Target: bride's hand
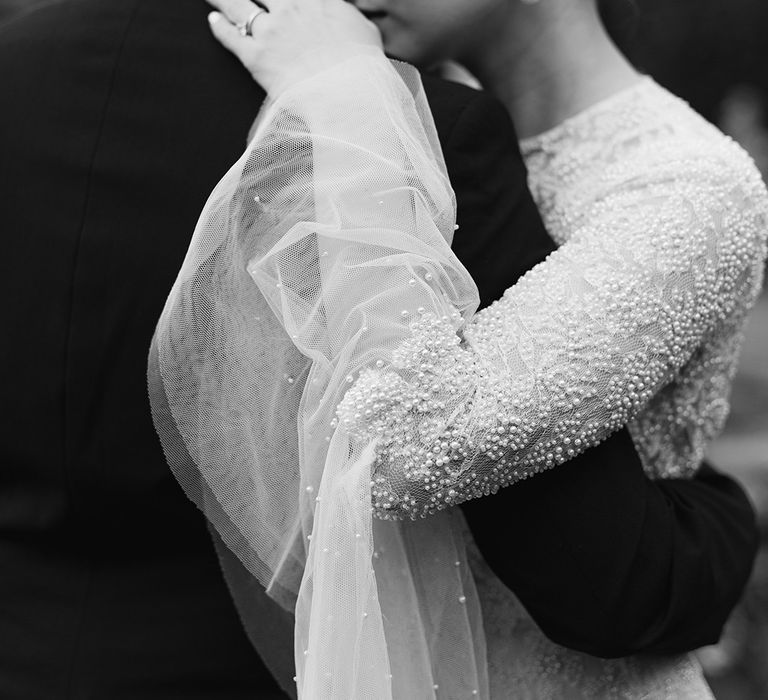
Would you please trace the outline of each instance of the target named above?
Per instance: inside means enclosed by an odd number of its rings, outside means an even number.
[[[209,15],[212,31],[216,38],[241,61],[258,83],[273,96],[290,84],[314,74],[344,59],[355,55],[361,45],[369,49],[382,50],[381,36],[375,25],[369,21],[352,5],[344,0],[260,0],[258,5],[248,0],[208,0],[218,11]]]

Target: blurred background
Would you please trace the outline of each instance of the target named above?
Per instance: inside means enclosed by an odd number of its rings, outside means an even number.
[[[700,113],[738,141],[752,154],[765,179],[768,175],[768,0],[600,0],[604,18],[616,41],[637,67],[692,104]],[[754,311],[732,397],[732,413],[723,436],[711,447],[710,458],[715,465],[737,476],[747,488],[759,512],[764,545],[742,603],[735,612],[719,645],[699,651],[717,700],[768,700],[768,293],[764,292]],[[0,0],[0,26],[17,14],[58,0]]]
[[[600,0],[604,17],[616,41],[637,67],[677,94],[749,150],[766,180],[768,171],[768,0]],[[764,544],[743,601],[734,614],[719,645],[701,650],[700,655],[717,700],[768,700],[768,294],[765,290],[753,313],[732,395],[732,411],[725,432],[709,452],[712,464],[737,476],[748,490],[758,510]]]

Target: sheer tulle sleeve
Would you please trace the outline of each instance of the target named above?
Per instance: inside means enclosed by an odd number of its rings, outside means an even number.
[[[395,350],[411,337],[411,323],[421,312],[450,317],[455,331],[478,307],[477,288],[450,248],[456,206],[416,69],[391,64],[380,51],[362,50],[289,87],[262,109],[246,152],[217,185],[201,215],[186,258],[160,318],[150,351],[149,386],[155,424],[173,472],[231,549],[274,599],[296,615],[295,656],[299,697],[375,699],[444,697],[487,697],[485,642],[476,591],[466,561],[459,513],[444,512],[418,528],[419,523],[383,522],[372,518],[371,479],[377,441],[355,440],[335,417],[340,402],[365,368],[389,367]]]

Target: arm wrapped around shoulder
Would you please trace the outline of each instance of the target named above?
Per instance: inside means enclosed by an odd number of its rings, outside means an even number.
[[[740,326],[761,285],[768,217],[764,187],[735,146],[723,140],[724,151],[705,143],[698,149],[672,142],[663,155],[621,164],[620,176],[608,183],[570,239],[505,293],[502,299],[477,314],[456,336],[462,320],[448,309],[443,317],[427,312],[410,323],[411,335],[393,353],[391,365],[366,371],[340,404],[338,416],[358,440],[377,440],[377,459],[372,482],[374,510],[379,518],[417,518],[483,495],[564,462],[599,442],[642,412],[652,398],[674,380],[703,344]]]

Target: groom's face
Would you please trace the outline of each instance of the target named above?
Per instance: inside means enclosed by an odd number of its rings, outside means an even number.
[[[472,55],[491,33],[506,11],[509,0],[350,0],[376,24],[382,33],[386,50],[389,55],[426,67],[438,61],[450,58],[460,60]]]

